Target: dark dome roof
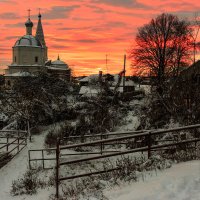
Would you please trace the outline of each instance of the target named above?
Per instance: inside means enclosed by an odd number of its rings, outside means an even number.
[[[25,23],[25,26],[28,27],[33,27],[33,23],[30,19],[29,17],[28,19]]]
[[[35,37],[31,35],[25,35],[23,36],[17,40],[14,46],[14,47],[19,46],[27,46],[38,47],[42,47],[42,45],[39,40]]]

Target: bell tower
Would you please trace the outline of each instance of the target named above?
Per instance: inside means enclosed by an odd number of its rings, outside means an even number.
[[[38,21],[36,32],[36,38],[39,39],[39,40],[41,43],[44,49],[44,58],[45,56],[44,60],[47,61],[48,59],[48,49],[46,45],[44,34],[42,24],[41,18],[42,18],[40,11],[40,10],[39,8]]]

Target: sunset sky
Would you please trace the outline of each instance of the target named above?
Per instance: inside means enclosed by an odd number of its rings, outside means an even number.
[[[47,46],[49,49],[48,58],[54,61],[59,53],[61,59],[65,61],[73,70],[75,75],[87,75],[92,73],[96,73],[100,70],[111,73],[118,73],[123,67],[123,56],[130,46],[134,44],[134,40],[137,28],[149,22],[150,19],[164,12],[175,14],[181,17],[187,18],[191,20],[196,12],[200,12],[200,5],[199,0],[188,1],[184,0],[106,0],[0,0],[0,73],[3,73],[2,69],[6,68],[7,65],[11,63],[11,59],[12,47],[17,39],[25,34],[25,28],[24,24],[27,19],[27,10],[31,8],[31,19],[34,24],[33,30],[34,36],[37,23],[38,8],[41,9],[43,27]],[[130,61],[127,61],[128,74],[132,73],[130,66]],[[108,56],[108,65],[106,69],[106,53]]]

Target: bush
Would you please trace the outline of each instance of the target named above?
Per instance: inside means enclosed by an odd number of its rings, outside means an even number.
[[[65,123],[66,124],[62,125],[57,129],[52,130],[48,131],[48,132],[45,138],[45,142],[44,142],[46,147],[49,148],[55,147],[57,143],[57,140],[58,138],[63,139],[63,138],[68,136],[71,132],[72,131],[73,131],[71,126],[69,124]]]

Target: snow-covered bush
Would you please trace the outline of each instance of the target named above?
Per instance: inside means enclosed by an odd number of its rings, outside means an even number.
[[[36,193],[37,191],[38,184],[39,180],[36,173],[33,171],[27,171],[22,178],[13,181],[12,184],[11,194],[15,196],[18,195],[27,194],[31,195]]]
[[[36,76],[25,77],[21,78],[14,83],[12,90],[8,91],[4,90],[0,98],[3,106],[0,107],[7,116],[7,113],[9,117],[12,121],[17,120],[18,124],[29,121],[31,126],[49,124],[69,118],[71,119],[73,115],[74,117],[73,111],[68,105],[68,99],[72,92],[73,94],[73,85],[53,76],[42,72]]]
[[[37,168],[36,170],[28,170],[23,174],[22,178],[17,179],[12,182],[11,191],[10,191],[13,196],[23,195],[24,194],[31,195],[36,194],[38,189],[42,189],[48,187],[54,186],[55,184],[55,175],[53,174],[49,175],[48,178],[41,176],[42,172],[41,168]]]
[[[90,199],[94,198],[99,200],[106,199],[104,195],[103,190],[109,187],[113,187],[113,186],[122,184],[124,182],[134,182],[139,180],[144,177],[146,172],[153,173],[157,170],[160,170],[171,167],[171,162],[168,160],[166,160],[159,156],[152,157],[151,159],[147,159],[143,156],[139,157],[126,156],[122,156],[115,161],[111,159],[106,159],[101,162],[101,169],[100,168],[98,161],[95,166],[89,168],[95,168],[99,170],[104,170],[105,172],[99,175],[83,178],[79,178],[75,180],[65,182],[61,184],[61,192],[59,200],[72,199],[77,199],[75,200],[84,199]],[[55,200],[54,194],[50,199]],[[88,170],[88,165],[85,165],[86,169],[84,170]],[[111,169],[114,169],[110,172],[106,172],[106,171]],[[83,170],[84,164],[83,166],[78,166]],[[73,166],[73,170],[76,167],[76,166]],[[119,170],[115,170],[116,168]],[[72,174],[75,172],[71,172]],[[68,171],[69,173],[69,168]]]

